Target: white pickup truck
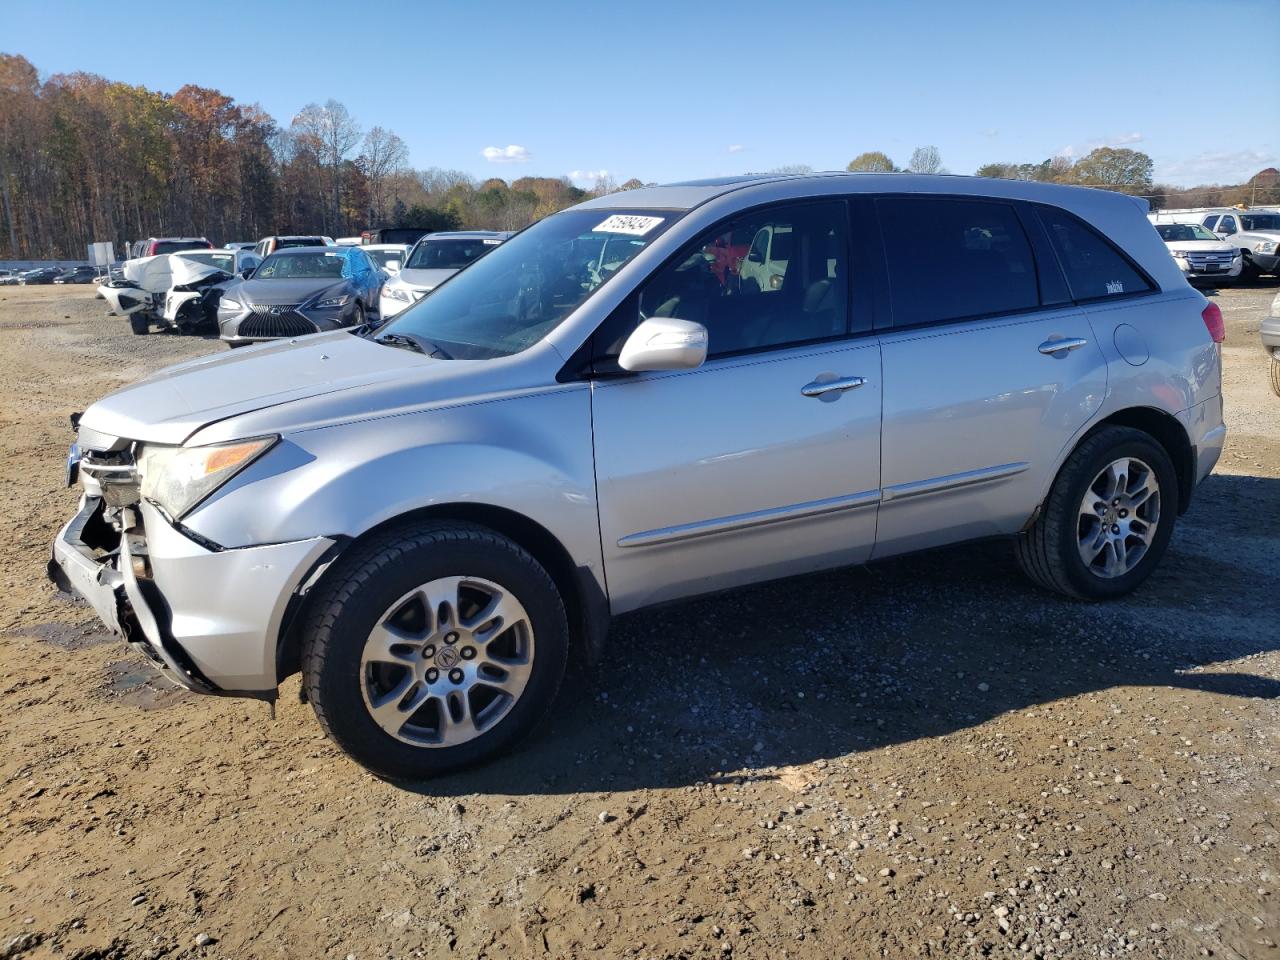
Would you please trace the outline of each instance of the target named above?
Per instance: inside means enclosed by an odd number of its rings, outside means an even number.
[[[1204,227],[1239,248],[1243,257],[1243,275],[1247,280],[1262,274],[1280,275],[1280,212],[1265,210],[1231,210],[1207,214],[1201,222]]]

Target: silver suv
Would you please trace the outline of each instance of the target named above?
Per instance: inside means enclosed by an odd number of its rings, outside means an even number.
[[[983,179],[897,175],[814,175],[691,182],[613,194],[546,218],[468,266],[389,323],[218,354],[173,367],[99,401],[80,417],[67,478],[83,477],[81,509],[56,538],[50,572],[175,681],[196,691],[273,699],[283,678],[297,671],[325,731],[358,762],[386,777],[420,777],[478,761],[511,744],[549,710],[569,661],[597,657],[611,616],[682,597],[984,537],[1007,536],[1034,582],[1070,597],[1100,600],[1127,594],[1151,574],[1198,482],[1212,470],[1224,442],[1220,385],[1221,313],[1186,282],[1134,198],[1086,189]],[[763,234],[788,246],[766,283],[745,267],[748,240]]]

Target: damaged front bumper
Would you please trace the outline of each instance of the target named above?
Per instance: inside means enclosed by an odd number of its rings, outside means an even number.
[[[286,543],[226,549],[185,535],[146,501],[118,509],[119,529],[107,520],[103,498],[85,494],[78,514],[60,531],[54,543],[48,575],[62,589],[83,596],[107,626],[146,656],[166,677],[181,686],[200,693],[273,699],[278,682],[276,650],[292,604],[335,541],[322,537]]]

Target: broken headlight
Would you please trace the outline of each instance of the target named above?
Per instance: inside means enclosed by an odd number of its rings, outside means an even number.
[[[179,519],[270,448],[279,439],[273,436],[200,447],[144,446],[138,457],[141,496],[157,505],[172,519]]]

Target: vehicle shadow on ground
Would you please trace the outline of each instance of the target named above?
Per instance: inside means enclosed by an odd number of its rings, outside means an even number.
[[[1237,698],[1280,698],[1280,680],[1231,670],[1199,672],[1197,667],[1280,648],[1273,572],[1280,566],[1280,525],[1256,523],[1280,507],[1280,479],[1215,475],[1200,488],[1191,512],[1181,520],[1169,551],[1153,577],[1130,598],[1106,604],[1075,602],[1040,591],[1020,575],[1007,542],[988,542],[781,582],[627,616],[616,621],[604,661],[590,676],[571,679],[550,722],[519,750],[476,770],[405,787],[425,794],[563,794],[679,786],[733,777],[774,778],[782,767],[830,759],[973,727],[993,717],[1085,693],[1129,687],[1177,687]]]

